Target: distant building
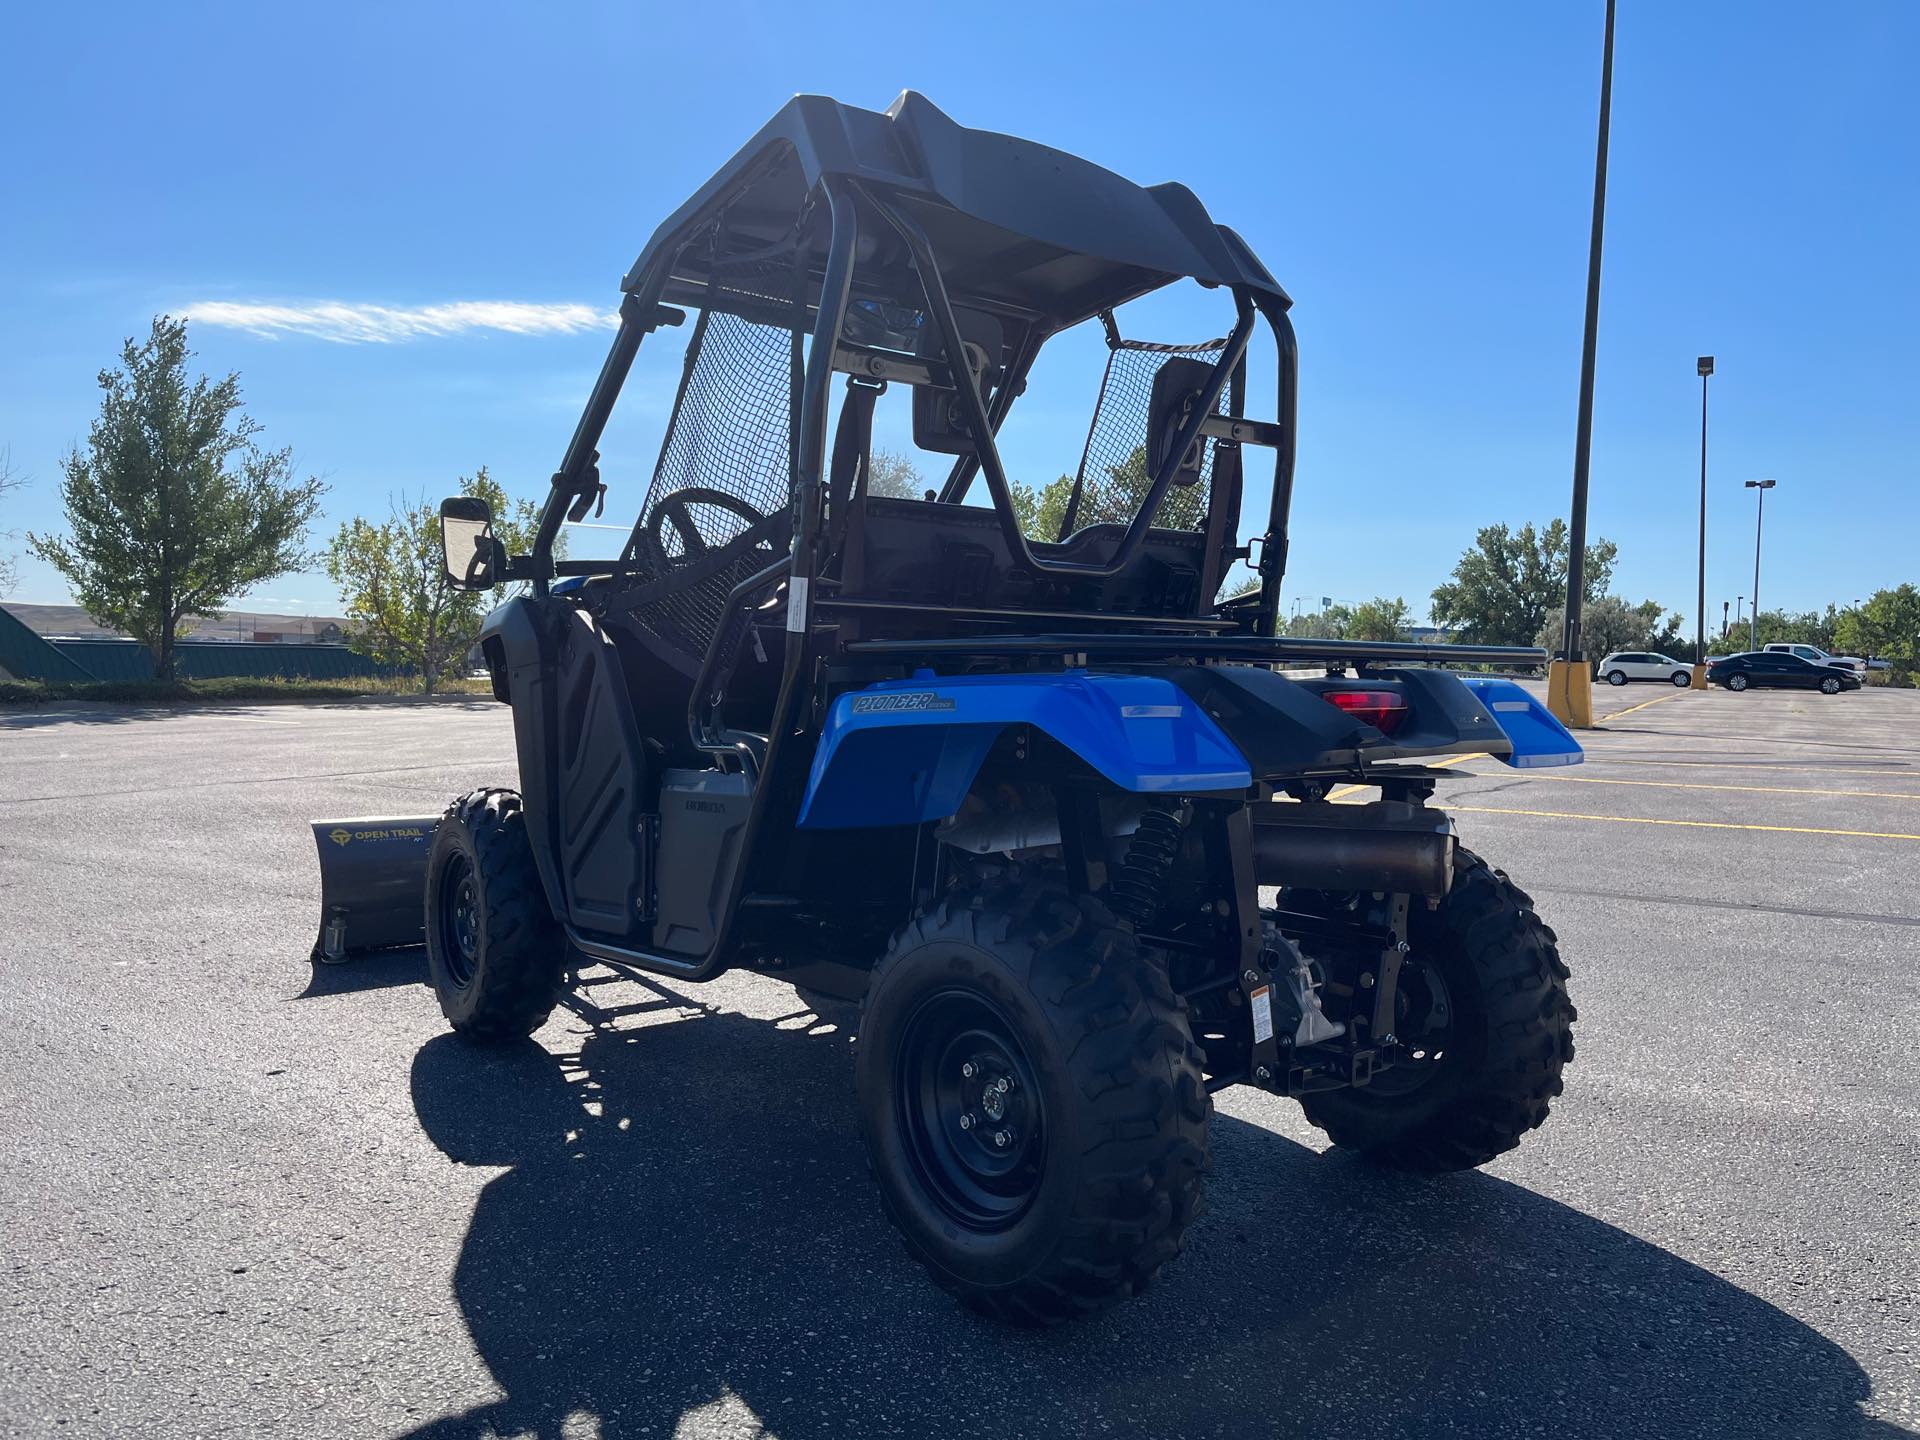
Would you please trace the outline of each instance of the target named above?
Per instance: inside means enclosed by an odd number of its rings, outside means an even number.
[[[227,610],[217,622],[190,617],[184,622],[182,638],[200,642],[248,642],[340,645],[346,642],[345,620],[339,617],[305,616]],[[95,623],[80,606],[7,601],[6,609],[29,629],[46,639],[110,639],[127,637]]]

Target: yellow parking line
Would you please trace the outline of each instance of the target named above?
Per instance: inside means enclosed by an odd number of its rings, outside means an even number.
[[[1660,767],[1733,769],[1759,774],[1811,773],[1848,776],[1863,779],[1920,779],[1920,770],[1872,770],[1857,768],[1825,767],[1805,767],[1746,761],[1690,761],[1624,758],[1588,752],[1587,763]]]
[[[1488,758],[1483,751],[1466,754],[1456,755],[1431,762],[1428,768],[1446,768],[1478,759]],[[1336,802],[1365,790],[1376,787],[1359,784],[1348,784],[1335,787],[1326,797],[1330,801]]]
[[[1820,788],[1734,785],[1699,782],[1669,782],[1600,777],[1529,773],[1524,776],[1525,780],[1558,783],[1580,783],[1691,790],[1705,790],[1750,793],[1775,793],[1862,798],[1887,798],[1920,800],[1920,793],[1898,792],[1866,792]]]
[[[1809,834],[1853,838],[1875,838],[1920,841],[1920,834],[1877,832],[1811,827],[1750,824],[1644,817],[1629,817],[1543,810],[1454,805],[1450,804],[1445,807],[1450,812],[1490,813],[1547,818],[1562,818],[1590,821],[1743,831]]]
[[[1624,716],[1654,705],[1672,700],[1691,693],[1691,689],[1683,689],[1675,687],[1670,692],[1651,699],[1599,717],[1596,724]]]

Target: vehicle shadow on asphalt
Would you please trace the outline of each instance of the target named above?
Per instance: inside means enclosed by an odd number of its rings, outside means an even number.
[[[1483,1173],[1414,1181],[1223,1116],[1215,1121],[1210,1211],[1154,1291],[1087,1324],[1036,1335],[972,1318],[927,1282],[888,1229],[870,1187],[852,1118],[848,1034],[803,1011],[776,1023],[709,1011],[663,988],[660,998],[698,1013],[636,1028],[588,1026],[577,1054],[555,1055],[533,1043],[487,1052],[446,1034],[427,1043],[413,1064],[412,1096],[426,1134],[458,1163],[511,1167],[483,1188],[453,1276],[454,1297],[504,1399],[422,1425],[412,1436],[559,1435],[568,1417],[595,1416],[602,1437],[741,1432],[795,1437],[992,1435],[1313,1436],[1471,1435],[1900,1437],[1910,1433],[1860,1415],[1869,1382],[1848,1354],[1790,1315],[1676,1256],[1557,1202]]]

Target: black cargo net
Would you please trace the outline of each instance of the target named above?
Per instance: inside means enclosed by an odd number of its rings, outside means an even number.
[[[1122,339],[1110,346],[1109,359],[1075,484],[1066,530],[1076,531],[1099,523],[1129,524],[1143,505],[1152,482],[1147,459],[1149,413],[1155,376],[1168,360],[1181,357],[1216,364],[1227,346],[1224,338],[1192,345],[1162,345]],[[1204,526],[1213,472],[1213,441],[1202,439],[1201,476],[1195,484],[1170,486],[1152,522],[1164,528],[1194,530]],[[1215,413],[1226,413],[1230,387],[1224,387]]]
[[[791,456],[792,330],[711,309],[704,311],[688,347],[688,368],[636,526],[623,558],[636,568],[636,593],[647,598],[633,607],[634,619],[668,645],[697,660],[704,656],[720,623],[726,597],[737,583],[772,562],[786,548]]]

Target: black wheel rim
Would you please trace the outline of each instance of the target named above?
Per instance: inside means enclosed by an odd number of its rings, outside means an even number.
[[[447,860],[439,891],[436,920],[441,951],[449,974],[457,987],[464,988],[471,982],[477,963],[479,929],[478,902],[473,869],[467,855],[455,853]]]
[[[1396,1033],[1399,1044],[1393,1064],[1377,1073],[1367,1089],[1382,1095],[1405,1095],[1428,1084],[1441,1070],[1454,1051],[1456,1016],[1454,1001],[1438,968],[1410,956],[1399,973],[1395,1001]]]
[[[923,998],[905,1024],[894,1067],[896,1117],[913,1174],[926,1195],[954,1222],[976,1232],[998,1232],[1015,1224],[1031,1206],[1041,1183],[1046,1137],[1044,1103],[1033,1067],[1003,1013],[988,998],[968,990],[946,989]]]

